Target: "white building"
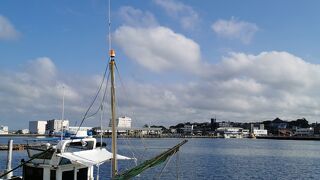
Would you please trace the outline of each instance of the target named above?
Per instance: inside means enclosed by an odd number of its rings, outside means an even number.
[[[221,127],[217,129],[217,131],[218,133],[223,135],[224,138],[243,138],[242,128],[234,127]]]
[[[267,136],[268,134],[267,130],[263,129],[253,129],[253,134],[256,136]]]
[[[243,137],[249,137],[250,135],[250,130],[248,129],[242,129],[242,133]]]
[[[47,121],[29,121],[29,132],[32,134],[45,134],[46,130],[46,127]]]
[[[69,127],[67,131],[71,136],[81,137],[85,137],[88,136],[88,130],[92,130],[92,127]]]
[[[29,129],[21,129],[19,130],[18,130],[14,133],[17,134],[29,134]]]
[[[0,128],[0,134],[8,134],[9,133],[8,126],[5,126],[1,125]]]
[[[48,120],[47,123],[46,127],[46,131],[49,135],[49,133],[54,133],[61,132],[63,128],[65,130],[69,129],[69,120],[60,120],[54,119],[52,120]]]
[[[314,129],[310,127],[311,128],[297,128],[294,134],[296,136],[310,136],[314,135]]]
[[[116,127],[123,128],[131,128],[132,120],[130,117],[124,116],[122,117],[120,117],[116,119]],[[110,119],[109,126],[110,128],[112,125],[111,121]]]

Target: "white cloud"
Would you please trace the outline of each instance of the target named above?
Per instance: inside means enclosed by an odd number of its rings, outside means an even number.
[[[264,120],[279,117],[286,119],[292,119],[304,117],[313,122],[318,120],[320,105],[320,96],[318,92],[320,85],[320,66],[316,64],[311,64],[300,58],[289,53],[272,51],[273,52],[263,52],[257,55],[253,55],[241,53],[232,53],[222,59],[220,63],[211,65],[211,77],[198,76],[197,81],[191,79],[189,83],[176,82],[172,84],[143,83],[135,81],[126,81],[126,95],[121,87],[117,87],[118,114],[132,116],[135,126],[140,126],[146,123],[166,125],[172,125],[180,122],[193,121],[209,121],[210,117],[217,115],[218,120],[231,120],[243,122]],[[2,105],[0,110],[4,123],[15,122],[19,128],[26,126],[29,120],[59,118],[61,113],[62,85],[66,90],[66,115],[73,123],[80,119],[94,94],[101,78],[100,76],[86,77],[75,75],[64,77],[58,77],[64,72],[59,72],[51,59],[44,57],[29,62],[21,71],[0,72],[0,101]],[[94,119],[90,119],[87,123],[94,127],[98,121],[98,116]],[[107,120],[111,113],[105,113]],[[45,75],[45,78],[38,78]],[[35,71],[38,68],[42,70]]]
[[[300,58],[289,53],[272,51],[273,52],[263,52],[257,55],[253,55],[241,53],[232,53],[228,56],[224,57],[221,63],[215,64],[211,66],[212,72],[211,77],[203,77],[196,81],[191,81],[183,84],[178,82],[171,85],[160,85],[141,84],[137,82],[130,84],[131,89],[130,96],[133,97],[130,101],[133,105],[135,110],[143,122],[149,123],[148,117],[152,119],[151,123],[155,124],[159,124],[163,123],[172,125],[178,122],[195,121],[209,121],[210,117],[217,115],[218,120],[231,120],[240,122],[259,121],[271,119],[278,117],[286,119],[294,119],[304,117],[313,122],[318,120],[320,104],[320,96],[317,91],[320,87],[320,66],[315,64],[311,64]]]
[[[176,19],[178,19],[182,27],[186,29],[192,29],[195,27],[199,20],[199,18],[198,14],[192,7],[185,4],[184,3],[172,0],[154,0],[155,3],[161,7],[164,8],[167,14]]]
[[[120,46],[127,56],[134,60],[142,66],[152,71],[156,72],[160,72],[168,70],[176,69],[177,70],[191,72],[196,74],[203,73],[201,69],[202,66],[201,61],[200,48],[198,44],[192,40],[180,34],[174,32],[170,29],[165,27],[160,26],[147,28],[136,28],[128,26],[122,26],[115,31],[114,35],[114,39],[116,43]]]
[[[7,18],[1,15],[0,16],[0,40],[10,40],[15,39],[19,37],[19,33]]]
[[[257,25],[253,23],[242,21],[240,21],[232,17],[230,20],[223,20],[221,19],[213,23],[211,27],[215,33],[219,36],[226,38],[239,40],[245,44],[246,44],[250,43],[252,39],[255,34],[259,29]]]
[[[134,8],[130,6],[125,6],[120,8],[119,13],[120,17],[123,19],[125,24],[130,26],[137,27],[147,27],[154,26],[158,25],[157,21],[153,15],[153,14],[147,11],[148,12],[144,12],[139,9]]]
[[[30,61],[27,65],[23,66],[23,69],[17,72],[15,71],[0,71],[0,101],[2,105],[3,119],[6,122],[15,122],[15,126],[26,126],[29,120],[46,119],[59,118],[61,110],[62,88],[59,88],[63,82],[59,78],[56,72],[57,70],[51,59],[47,57],[43,57]],[[70,85],[65,85],[65,98],[67,102],[81,109],[78,104],[81,99],[81,97],[75,88]]]

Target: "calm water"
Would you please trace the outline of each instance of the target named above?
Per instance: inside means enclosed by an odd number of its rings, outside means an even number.
[[[163,170],[165,163],[157,167],[146,171],[135,179],[153,179],[159,177],[162,179],[176,179],[178,173],[180,179],[320,179],[320,141],[302,141],[268,140],[238,139],[189,139],[189,142],[182,147],[178,155],[171,158],[169,162]],[[141,160],[145,160],[174,145],[183,139],[118,139],[119,149],[118,153],[130,157],[134,156]],[[103,179],[109,179],[110,173],[110,163],[106,163],[100,166],[100,177]],[[14,151],[14,166],[18,164],[21,158],[26,158],[26,152],[22,152]],[[134,165],[133,161],[119,162],[119,169],[122,171]],[[6,152],[0,152],[0,170],[5,169]],[[7,143],[7,138],[0,137],[0,143]],[[15,142],[23,142],[23,138],[14,139]],[[110,139],[104,139],[109,147],[110,143]],[[20,169],[16,174],[22,173]]]

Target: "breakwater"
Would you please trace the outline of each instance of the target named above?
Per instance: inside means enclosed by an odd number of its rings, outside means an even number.
[[[25,144],[14,144],[13,146],[13,150],[16,151],[22,151],[28,146]],[[8,151],[8,145],[6,145],[2,144],[1,146],[0,144],[0,151]]]
[[[255,138],[260,139],[267,139],[282,140],[308,140],[319,141],[320,139],[320,137],[312,136],[258,136]]]

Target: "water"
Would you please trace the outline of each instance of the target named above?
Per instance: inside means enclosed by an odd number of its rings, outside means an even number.
[[[135,179],[153,179],[159,177],[162,179],[176,179],[178,173],[180,179],[320,179],[320,141],[265,140],[243,139],[189,139],[189,142],[183,146],[177,156],[173,156],[163,170],[165,163],[159,166],[146,171]],[[119,149],[118,153],[124,155],[132,157],[133,155],[139,159],[144,159],[149,158],[180,142],[183,139],[118,139]],[[106,163],[100,166],[100,178],[105,179],[109,179],[110,175],[110,163]],[[14,166],[19,164],[21,158],[27,159],[26,152],[22,152],[14,151]],[[133,166],[134,161],[119,161],[119,170],[122,171]],[[0,171],[5,168],[6,152],[0,152]],[[0,143],[6,143],[7,138],[0,138]],[[111,143],[110,139],[104,139],[109,147]],[[23,137],[19,139],[14,139],[14,141],[23,141]],[[21,173],[21,169],[20,171],[16,173]]]

